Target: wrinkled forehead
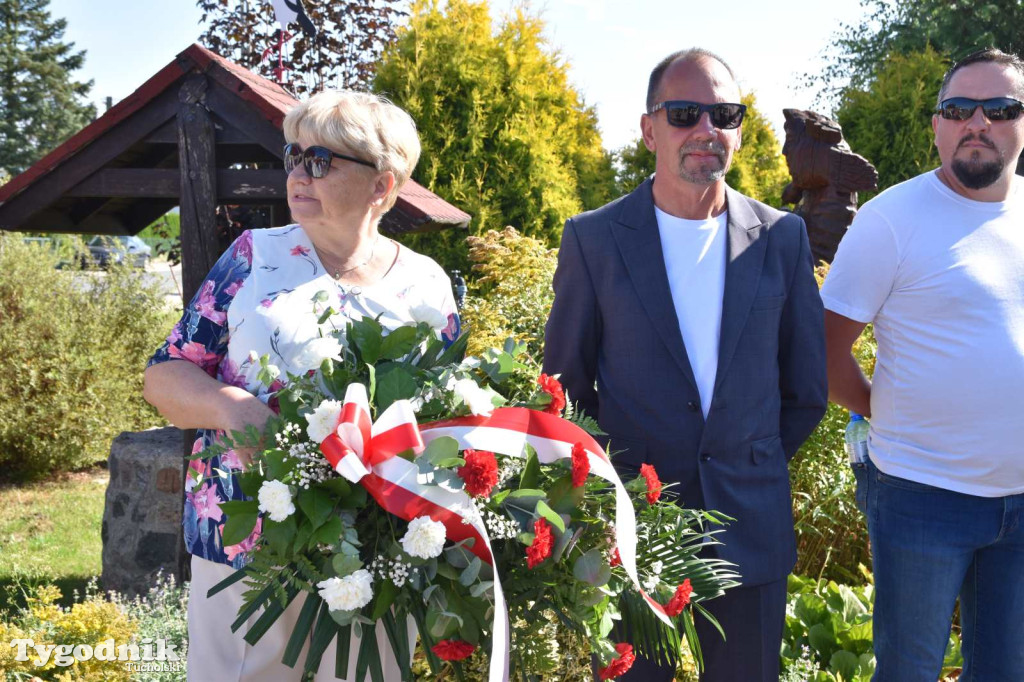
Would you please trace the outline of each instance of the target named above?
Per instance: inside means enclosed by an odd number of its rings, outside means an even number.
[[[1011,66],[988,62],[967,65],[954,73],[943,95],[944,98],[959,97],[967,97],[975,99],[983,99],[1003,97],[1011,97],[1017,99],[1024,99],[1024,75]]]

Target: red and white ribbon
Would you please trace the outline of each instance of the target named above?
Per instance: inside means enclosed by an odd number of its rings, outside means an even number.
[[[636,523],[631,500],[605,452],[585,430],[559,417],[526,408],[498,408],[488,417],[464,417],[418,425],[410,402],[398,400],[382,413],[376,423],[371,420],[365,386],[349,384],[338,428],[320,444],[322,452],[341,477],[364,486],[383,509],[408,521],[423,515],[445,524],[447,538],[456,542],[472,537],[470,551],[493,566],[494,558],[486,529],[469,496],[461,491],[451,491],[432,484],[419,484],[417,465],[395,455],[410,449],[418,456],[429,442],[441,437],[452,437],[462,449],[480,449],[525,459],[527,443],[535,450],[540,462],[547,464],[570,457],[574,444],[581,443],[586,451],[592,472],[615,486],[615,535],[622,566],[656,615],[670,627],[674,627],[663,606],[646,594],[640,586],[636,564]],[[495,602],[490,669],[490,682],[503,682],[509,675],[509,638],[507,610],[496,566],[493,579]]]
[[[486,529],[470,497],[465,492],[447,490],[433,484],[425,485],[418,482],[419,469],[416,465],[396,455],[407,450],[420,454],[425,446],[418,429],[414,411],[407,400],[396,401],[384,411],[376,422],[371,421],[366,389],[362,384],[355,383],[348,386],[338,428],[321,443],[321,450],[337,473],[354,483],[362,485],[386,511],[408,521],[423,515],[445,524],[447,539],[458,542],[471,537],[474,541],[468,549],[493,567],[495,562]],[[493,580],[494,608],[489,679],[493,682],[503,682],[509,678],[509,636],[507,608],[496,567]]]

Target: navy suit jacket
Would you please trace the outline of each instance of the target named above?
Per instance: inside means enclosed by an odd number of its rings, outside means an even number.
[[[797,561],[787,463],[822,418],[827,405],[823,315],[804,223],[799,216],[778,211],[727,188],[727,259],[717,374],[708,418],[703,418],[698,390],[682,338],[668,282],[652,194],[651,178],[631,193],[597,210],[573,217],[565,224],[554,282],[555,298],[545,332],[544,372],[559,375],[569,397],[607,431],[615,466],[627,472],[652,463],[663,481],[677,482],[682,505],[717,510],[735,518],[712,552],[738,565],[744,585],[762,584],[786,577]]]

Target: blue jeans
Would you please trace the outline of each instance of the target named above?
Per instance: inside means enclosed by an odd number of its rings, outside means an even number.
[[[960,682],[1021,682],[1024,678],[1024,493],[992,499],[958,493],[886,475],[870,462],[855,471],[858,483],[858,502],[864,504],[872,547],[875,587],[873,627],[876,662],[875,682],[935,682],[940,673],[956,600],[960,598],[964,667]]]

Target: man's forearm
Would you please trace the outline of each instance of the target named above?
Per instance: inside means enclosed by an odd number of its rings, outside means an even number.
[[[851,411],[870,418],[870,401],[871,385],[852,354],[848,353],[830,360],[828,369],[829,399]]]

